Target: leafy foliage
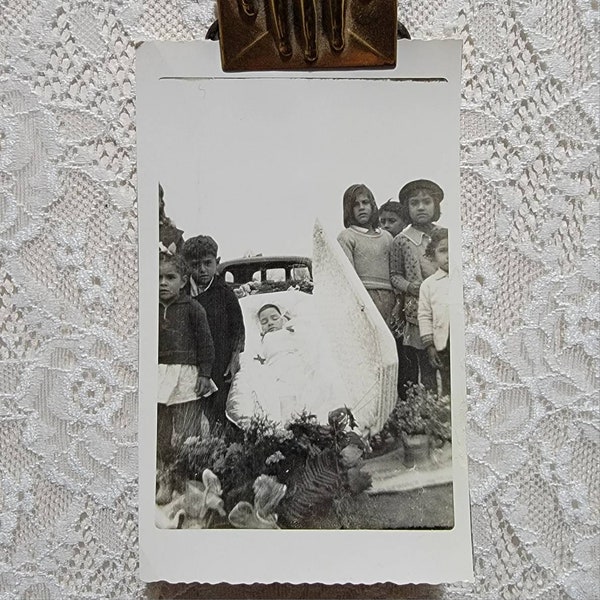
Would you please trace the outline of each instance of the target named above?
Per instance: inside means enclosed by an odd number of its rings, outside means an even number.
[[[225,508],[228,512],[242,502],[242,507],[252,506],[255,497],[254,482],[261,476],[267,476],[287,487],[280,513],[284,524],[293,527],[306,522],[315,511],[327,512],[343,494],[359,494],[370,485],[370,477],[360,471],[365,444],[357,434],[344,430],[352,420],[349,414],[345,416],[336,412],[329,425],[320,425],[312,415],[304,413],[283,428],[261,416],[254,416],[244,431],[231,427],[221,432],[215,432],[203,438],[189,438],[181,447],[175,466],[180,488],[188,479],[199,479],[205,469],[209,469],[218,476],[222,486]]]
[[[443,396],[436,401],[433,405],[429,422],[429,432],[431,437],[440,443],[451,442],[452,437],[451,424],[451,404],[449,396]]]
[[[274,292],[285,291],[293,289],[309,294],[313,294],[314,285],[312,281],[308,280],[299,280],[290,279],[283,281],[268,280],[260,282],[249,282],[241,285],[233,290],[238,298],[249,295],[262,294]]]
[[[451,442],[451,408],[449,396],[440,397],[428,390],[421,384],[413,384],[407,388],[406,400],[399,399],[388,420],[380,433],[373,442],[376,448],[384,444],[385,438],[400,438],[402,434],[410,436],[421,434],[428,434],[436,443]]]
[[[338,462],[334,450],[328,448],[308,459],[299,481],[291,490],[288,500],[282,507],[282,518],[291,526],[306,526],[307,520],[318,515],[328,509],[330,505],[343,486],[343,480],[339,470]]]

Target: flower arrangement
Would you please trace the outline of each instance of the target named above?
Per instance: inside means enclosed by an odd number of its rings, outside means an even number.
[[[165,527],[212,527],[275,528],[318,527],[322,519],[343,524],[344,515],[334,513],[343,509],[345,499],[360,494],[371,485],[370,476],[361,470],[364,454],[370,448],[352,429],[355,424],[349,409],[341,408],[330,413],[328,425],[320,425],[314,416],[304,413],[283,428],[262,416],[254,416],[243,431],[229,425],[222,431],[199,437],[188,438],[183,444],[174,463],[168,470],[174,484],[173,500],[163,509]],[[204,511],[189,506],[201,501],[207,487],[205,480],[211,484],[212,504]]]
[[[441,445],[446,442],[451,442],[451,408],[449,396],[439,397],[421,384],[413,384],[407,387],[405,401],[399,398],[397,403],[382,431],[373,442],[376,448],[382,445],[383,441],[391,437],[397,439],[419,435],[428,435],[436,445]]]
[[[405,401],[399,401],[396,407],[397,417],[401,432],[407,435],[420,435],[429,433],[429,421],[431,414],[431,409],[435,400],[433,393],[427,390],[421,385],[412,385],[407,388]]]
[[[253,281],[245,283],[234,289],[234,292],[238,298],[241,298],[250,295],[269,293],[273,292],[286,291],[290,289],[294,289],[309,294],[313,294],[314,283],[307,279],[305,280],[288,280],[282,281],[268,280],[260,282]]]

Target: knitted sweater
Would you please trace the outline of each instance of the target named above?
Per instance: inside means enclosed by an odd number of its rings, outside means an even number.
[[[374,290],[376,289],[391,290],[389,263],[392,238],[391,234],[383,229],[371,234],[352,225],[340,233],[337,239],[366,289]]]
[[[211,375],[217,386],[222,387],[224,379],[224,374],[231,360],[234,350],[244,351],[245,329],[241,309],[237,297],[221,278],[215,276],[209,287],[204,291],[191,297],[204,308],[212,336],[215,352],[215,358]]]
[[[197,366],[200,375],[210,377],[214,359],[214,347],[207,320],[206,313],[202,306],[188,296],[182,294],[173,302],[167,306],[159,302],[159,337],[158,360],[159,364],[174,364],[193,365]]]
[[[392,287],[399,292],[405,293],[404,308],[407,322],[417,325],[418,298],[406,293],[410,282],[419,285],[436,271],[436,267],[424,254],[431,237],[410,225],[393,239],[390,251],[390,271]],[[439,228],[434,225],[432,231]]]

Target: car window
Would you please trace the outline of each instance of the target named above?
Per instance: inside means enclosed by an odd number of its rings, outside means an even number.
[[[225,282],[229,283],[233,283],[234,282],[234,278],[233,274],[229,271],[226,271],[224,274],[224,278]]]
[[[303,265],[297,265],[292,268],[291,273],[291,278],[296,281],[301,281],[310,280],[310,272],[307,266]]]
[[[286,273],[284,268],[271,268],[266,270],[266,280],[275,281],[285,281],[286,277]]]

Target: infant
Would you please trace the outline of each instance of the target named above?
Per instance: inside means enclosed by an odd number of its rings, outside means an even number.
[[[282,426],[305,411],[316,416],[320,422],[327,422],[328,412],[344,403],[343,385],[335,375],[324,358],[316,333],[316,324],[305,314],[291,320],[283,309],[275,304],[265,304],[258,309],[251,311],[260,334],[260,345],[254,360],[244,361],[240,372],[236,375],[229,401],[229,416],[236,424],[245,424],[253,415],[261,414]],[[334,389],[334,383],[340,387]]]
[[[278,359],[287,354],[298,354],[297,340],[295,335],[295,330],[293,326],[276,305],[271,304],[267,304],[259,309],[257,316],[260,324],[262,352],[264,356],[258,356],[257,359],[263,364],[272,364],[274,360]]]
[[[306,407],[304,393],[311,378],[311,370],[310,363],[301,348],[302,344],[291,321],[283,315],[279,307],[273,304],[266,304],[258,310],[257,315],[261,332],[261,353],[255,357],[264,367],[261,371],[264,377],[263,381],[269,389],[264,389],[262,396],[262,403],[270,417],[280,422],[284,422],[296,414],[300,413]]]

